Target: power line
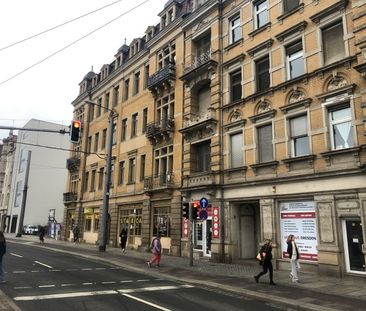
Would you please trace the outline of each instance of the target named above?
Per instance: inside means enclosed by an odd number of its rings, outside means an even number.
[[[46,57],[28,67],[14,75],[1,82],[0,81],[0,86],[13,79],[17,77],[25,72],[42,63],[63,51],[82,40],[115,21],[120,18],[136,9],[146,3],[150,1],[151,0],[146,0],[144,1],[125,12],[114,18],[106,23],[102,25],[90,32],[78,39],[74,41],[62,48],[58,50]]]
[[[97,12],[106,8],[122,1],[124,0],[118,0],[114,2],[106,5],[102,7],[89,12],[77,17],[67,21],[60,24],[47,29],[38,33],[25,38],[16,42],[10,44],[4,47],[1,47],[0,50],[1,51],[9,48],[29,40],[46,33],[56,29],[87,16]]]

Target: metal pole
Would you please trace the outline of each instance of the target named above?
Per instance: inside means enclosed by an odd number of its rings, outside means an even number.
[[[110,190],[111,170],[112,153],[113,135],[113,118],[114,114],[112,110],[109,116],[109,128],[108,132],[109,132],[107,149],[106,166],[106,172],[104,189],[103,202],[102,213],[100,234],[99,247],[99,251],[102,252],[106,251],[107,239],[107,229],[109,201]]]
[[[25,177],[23,192],[22,201],[19,219],[18,228],[17,232],[16,237],[21,237],[22,235],[23,226],[24,218],[26,204],[28,185],[29,172],[30,168],[31,156],[32,152],[30,151],[28,151],[28,158],[26,170]]]
[[[193,207],[192,203],[189,203],[189,221],[190,225],[189,234],[189,265],[192,266],[193,266],[193,224],[194,226],[193,219]]]

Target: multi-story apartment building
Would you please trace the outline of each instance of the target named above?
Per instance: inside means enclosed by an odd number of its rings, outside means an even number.
[[[10,199],[7,212],[8,222],[7,227],[7,232],[15,233],[19,230],[22,204],[25,197],[24,187],[28,185],[24,213],[23,225],[40,225],[45,226],[50,221],[62,223],[64,207],[61,193],[64,191],[67,178],[67,171],[65,167],[69,144],[69,140],[67,136],[57,132],[62,131],[66,131],[68,127],[58,124],[34,119],[30,119],[18,133],[13,162],[13,170],[10,191]],[[28,183],[26,185],[26,173],[29,165]]]
[[[5,231],[9,228],[9,222],[10,218],[7,213],[9,208],[9,204],[11,192],[11,185],[13,170],[14,159],[16,144],[17,136],[10,130],[9,137],[2,139],[2,145],[0,145],[0,208],[0,230]]]
[[[94,242],[98,239],[99,212],[102,205],[102,187],[96,189],[95,184],[103,178],[105,162],[92,153],[103,151],[92,147],[106,135],[108,111],[106,99],[118,88],[118,100],[108,107],[116,110],[115,143],[113,149],[114,169],[110,207],[110,243],[117,246],[119,229],[124,226],[129,228],[131,246],[146,248],[153,234],[163,233],[163,247],[174,255],[188,256],[187,222],[181,218],[181,202],[207,198],[210,204],[203,220],[194,220],[194,247],[196,254],[218,261],[230,262],[254,258],[259,244],[265,239],[273,239],[277,266],[287,265],[285,240],[290,233],[296,236],[305,268],[319,271],[323,274],[365,273],[365,230],[362,226],[366,219],[366,127],[365,84],[366,64],[365,23],[366,5],[364,1],[316,1],[310,0],[288,1],[267,0],[251,1],[215,1],[168,1],[160,15],[160,25],[148,27],[145,35],[120,48],[113,63],[103,67],[99,74],[89,73],[81,83],[80,95],[74,102],[76,119],[80,113],[90,116],[84,122],[82,144],[74,148],[85,152],[72,180],[84,180],[83,185],[73,188],[78,195],[65,206],[70,230],[73,222],[83,222],[84,240]],[[128,177],[127,184],[121,183],[126,173]]]

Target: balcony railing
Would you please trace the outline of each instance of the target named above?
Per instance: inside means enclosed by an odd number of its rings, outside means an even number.
[[[149,76],[147,85],[149,89],[153,89],[158,86],[162,86],[166,81],[171,80],[175,80],[176,74],[176,67],[174,63],[169,63],[168,65],[161,69],[153,75]]]
[[[204,112],[191,113],[187,116],[184,118],[184,122],[183,127],[188,127],[208,120],[215,119],[215,114],[214,110],[209,109],[211,110]]]
[[[63,193],[63,202],[64,204],[74,202],[77,200],[77,194],[73,192],[65,192],[67,193]]]
[[[165,137],[163,136],[169,137],[170,133],[174,131],[174,119],[172,118],[166,118],[159,121],[148,124],[147,123],[146,133],[146,137],[153,143],[160,140],[161,139]]]
[[[153,176],[147,177],[144,180],[144,190],[146,191],[157,190],[155,189],[169,188],[173,186],[174,184],[174,178],[173,173],[169,172],[169,173],[162,174],[157,176]]]
[[[212,53],[211,49],[194,58],[193,62],[190,64],[185,66],[183,73],[183,75],[185,75],[194,70],[204,65],[209,63],[212,59]]]
[[[66,168],[71,172],[77,171],[80,165],[80,158],[75,156],[68,159],[67,160],[66,164]]]

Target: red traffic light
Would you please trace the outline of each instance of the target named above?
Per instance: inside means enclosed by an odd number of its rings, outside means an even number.
[[[75,143],[79,143],[80,142],[81,130],[81,122],[77,120],[74,120],[71,122],[70,137],[71,142]]]
[[[192,206],[194,209],[198,209],[200,207],[200,203],[198,201],[194,201],[193,203],[192,201]]]

